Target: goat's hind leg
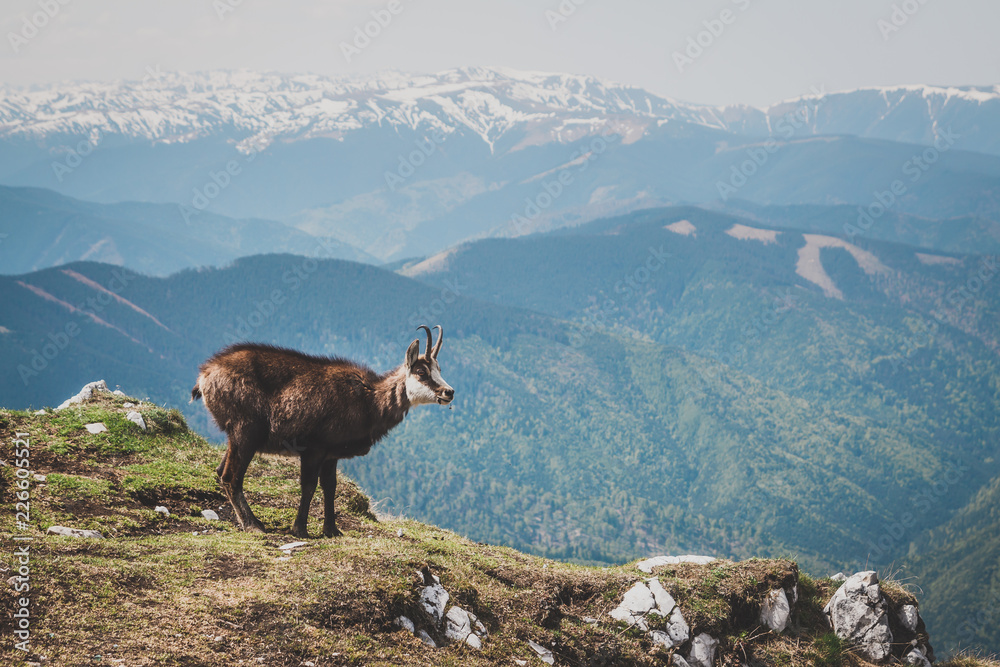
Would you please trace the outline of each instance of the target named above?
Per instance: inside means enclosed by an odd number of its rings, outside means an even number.
[[[336,525],[335,506],[335,501],[337,481],[337,467],[338,459],[330,458],[323,461],[320,473],[320,482],[323,488],[324,502],[324,527],[323,532],[325,537],[333,537],[343,535]]]
[[[255,517],[246,500],[243,489],[244,478],[248,467],[257,450],[257,445],[264,443],[253,437],[253,433],[247,429],[238,429],[229,435],[229,446],[223,462],[223,469],[220,476],[220,485],[230,501],[242,530],[257,532],[265,532],[263,524]]]
[[[315,492],[320,475],[320,468],[323,458],[323,453],[316,450],[307,450],[300,453],[301,460],[300,477],[301,495],[299,509],[294,523],[292,527],[292,534],[303,539],[308,537],[307,526],[311,502]]]

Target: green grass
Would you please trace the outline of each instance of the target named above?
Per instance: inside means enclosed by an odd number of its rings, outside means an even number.
[[[262,536],[236,530],[213,473],[222,452],[186,429],[176,413],[145,405],[140,407],[150,428],[143,432],[122,418],[124,399],[102,397],[98,403],[42,416],[0,410],[0,459],[10,461],[14,432],[30,433],[32,470],[46,475],[45,482],[31,482],[32,647],[54,664],[203,665],[385,665],[510,665],[514,658],[537,664],[527,638],[552,648],[560,665],[666,665],[670,652],[653,648],[647,634],[608,617],[627,589],[647,576],[633,566],[589,567],[544,559],[507,548],[476,543],[445,530],[399,517],[375,519],[366,495],[344,476],[338,485],[338,523],[345,535],[336,539],[314,539],[288,557],[276,547],[296,539],[288,533],[298,501],[297,461],[276,457],[259,457],[249,468],[247,498],[269,531]],[[709,632],[720,639],[720,659],[731,665],[750,657],[763,665],[863,665],[829,632],[819,610],[837,586],[799,574],[792,560],[753,560],[660,568],[655,573],[679,603],[693,633]],[[399,614],[419,618],[421,569],[437,574],[455,603],[476,614],[490,631],[482,652],[458,645],[434,651],[392,623]],[[756,617],[761,599],[773,588],[799,583],[795,627],[780,637],[760,630]],[[92,540],[43,535],[52,524],[100,530],[108,539]],[[308,528],[314,537],[321,533],[321,502],[315,500]],[[91,436],[82,425],[96,421],[107,424],[109,432]],[[200,518],[203,508],[221,508],[221,523]],[[0,525],[6,540],[15,530],[9,513]],[[963,657],[951,667],[992,665]],[[14,478],[11,466],[0,468],[5,489]],[[0,632],[11,637],[10,616],[0,621]],[[161,503],[172,511],[168,518],[152,510]],[[4,658],[22,659],[6,645]],[[889,585],[894,597],[910,595]]]

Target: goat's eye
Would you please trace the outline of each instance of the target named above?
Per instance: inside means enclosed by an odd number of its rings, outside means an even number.
[[[414,375],[421,376],[425,375],[425,372],[423,368],[418,368],[414,370]]]

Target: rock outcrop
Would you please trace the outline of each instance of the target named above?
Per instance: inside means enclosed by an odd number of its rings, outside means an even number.
[[[82,388],[80,392],[62,403],[56,409],[57,411],[65,409],[74,405],[80,404],[90,400],[95,392],[101,392],[110,393],[105,380],[101,380],[89,383]]]
[[[420,611],[413,618],[403,615],[395,618],[395,624],[411,633],[427,645],[435,648],[457,642],[464,643],[477,650],[482,648],[483,642],[489,633],[475,614],[457,605],[448,606],[450,596],[438,577],[425,568],[417,573],[423,584],[419,591]]]
[[[830,600],[824,609],[837,636],[853,644],[860,655],[871,662],[882,663],[897,660],[916,665],[929,665],[935,658],[922,621],[915,605],[905,604],[894,606],[881,590],[877,573],[871,570],[857,573],[847,578]]]

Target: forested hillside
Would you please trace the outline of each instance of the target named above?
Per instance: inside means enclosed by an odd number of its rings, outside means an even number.
[[[83,263],[0,280],[1,404],[22,408],[56,404],[94,378],[184,410],[197,429],[209,429],[203,406],[187,404],[199,362],[230,341],[250,339],[365,360],[381,370],[397,365],[419,322],[445,326],[442,370],[457,393],[453,411],[421,407],[368,456],[344,465],[385,510],[428,520],[474,538],[584,562],[619,562],[651,553],[704,552],[731,556],[794,555],[813,572],[910,562],[911,550],[932,530],[990,530],[991,515],[964,509],[970,528],[949,521],[999,475],[995,282],[988,257],[957,256],[880,243],[846,246],[797,232],[752,228],[727,217],[691,210],[647,212],[546,236],[478,242],[402,270],[411,278],[361,264],[287,256],[253,257],[221,269],[190,270],[165,278],[146,278],[106,265]],[[953,571],[959,581],[979,580],[978,573]],[[948,295],[965,284],[964,302]]]

